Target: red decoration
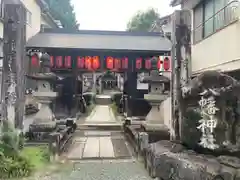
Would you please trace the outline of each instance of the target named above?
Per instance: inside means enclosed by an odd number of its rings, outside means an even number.
[[[85,68],[89,70],[92,70],[92,58],[90,56],[86,56],[85,59]]]
[[[71,68],[72,64],[71,63],[71,56],[65,56],[64,61],[64,66],[67,68]]]
[[[142,68],[142,58],[137,58],[136,61],[136,69],[138,69],[138,70]]]
[[[37,55],[33,55],[31,58],[31,65],[35,67],[39,66],[39,60]]]
[[[94,56],[92,59],[92,64],[94,70],[95,68],[95,70],[100,68],[100,63],[99,56]]]
[[[116,70],[122,69],[121,68],[121,60],[117,58],[115,58],[114,61],[114,66]]]
[[[54,67],[54,57],[52,56],[50,56],[50,67]]]
[[[62,56],[57,56],[56,59],[56,65],[59,69],[60,68],[63,66],[63,60]]]
[[[85,66],[85,61],[84,57],[82,57],[78,56],[77,59],[77,67],[81,69],[83,69]]]
[[[150,59],[146,59],[145,62],[145,67],[148,71],[149,70],[152,68],[151,61]]]
[[[170,69],[170,58],[169,57],[165,57],[164,59],[163,66],[164,70],[167,71]]]
[[[114,61],[113,57],[109,56],[108,58],[107,56],[106,63],[107,69],[113,69],[114,67]]]
[[[122,60],[122,69],[128,69],[128,58],[126,57],[125,56]]]
[[[157,63],[157,68],[160,70],[161,69],[163,65],[163,61],[159,58],[159,59]]]

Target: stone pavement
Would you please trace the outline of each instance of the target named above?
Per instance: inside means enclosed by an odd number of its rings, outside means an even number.
[[[66,155],[69,160],[76,160],[97,159],[121,159],[132,158],[132,153],[127,142],[126,141],[124,136],[121,132],[115,131],[117,132],[103,131],[85,131],[83,136],[78,137],[74,137],[72,145],[68,151],[67,155]]]
[[[61,171],[57,173],[42,177],[37,177],[39,178],[35,180],[37,180],[41,179],[42,180],[153,180],[148,175],[142,164],[140,162],[131,160],[131,161],[126,160],[123,160],[119,161],[100,161],[86,162],[86,161],[74,163],[71,171]]]
[[[96,105],[94,109],[93,109],[91,113],[86,119],[85,123],[109,123],[116,122],[115,116],[114,115],[110,106],[106,105]]]
[[[131,153],[128,149],[128,145],[122,132],[121,131],[121,126],[118,131],[114,130],[105,130],[107,129],[99,130],[78,130],[80,131],[75,133],[77,134],[73,139],[73,143],[69,150],[67,154],[67,159],[99,159],[112,158],[110,159],[117,158],[127,158],[131,157]],[[107,124],[110,126],[114,126],[117,124],[121,125],[116,119],[114,115],[110,106],[104,105],[96,105],[92,112],[85,120],[83,124],[78,124],[78,126],[91,126],[95,124],[96,129],[103,124]]]

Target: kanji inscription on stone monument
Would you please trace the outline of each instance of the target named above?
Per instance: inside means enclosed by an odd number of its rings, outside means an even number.
[[[201,137],[199,145],[203,146],[205,148],[214,149],[218,148],[218,145],[216,144],[215,143],[216,140],[214,139],[213,132],[217,125],[216,113],[219,109],[216,106],[216,102],[214,96],[210,96],[207,98],[203,96],[201,96],[199,103],[201,110],[202,119],[198,121],[200,125],[196,128],[199,129],[200,129],[202,133],[202,137]]]

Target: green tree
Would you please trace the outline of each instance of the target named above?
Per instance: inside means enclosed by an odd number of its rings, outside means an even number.
[[[74,29],[78,29],[79,28],[79,24],[77,22],[73,6],[71,4],[70,0],[45,0],[49,7],[50,12],[53,17],[57,20],[60,20],[64,28]]]
[[[127,26],[127,31],[149,31],[153,24],[158,18],[159,20],[160,15],[159,14],[155,9],[152,8],[145,11],[140,11],[134,16],[132,18],[128,23]]]

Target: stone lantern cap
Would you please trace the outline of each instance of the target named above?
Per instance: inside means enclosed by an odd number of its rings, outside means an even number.
[[[141,82],[144,83],[168,83],[170,81],[169,78],[168,78],[164,76],[160,76],[158,71],[152,71],[150,75],[151,76],[145,76],[142,80]]]
[[[51,81],[55,81],[59,78],[58,77],[55,73],[50,72],[48,73],[38,73],[30,75],[26,75],[27,78],[35,80],[40,80]]]

